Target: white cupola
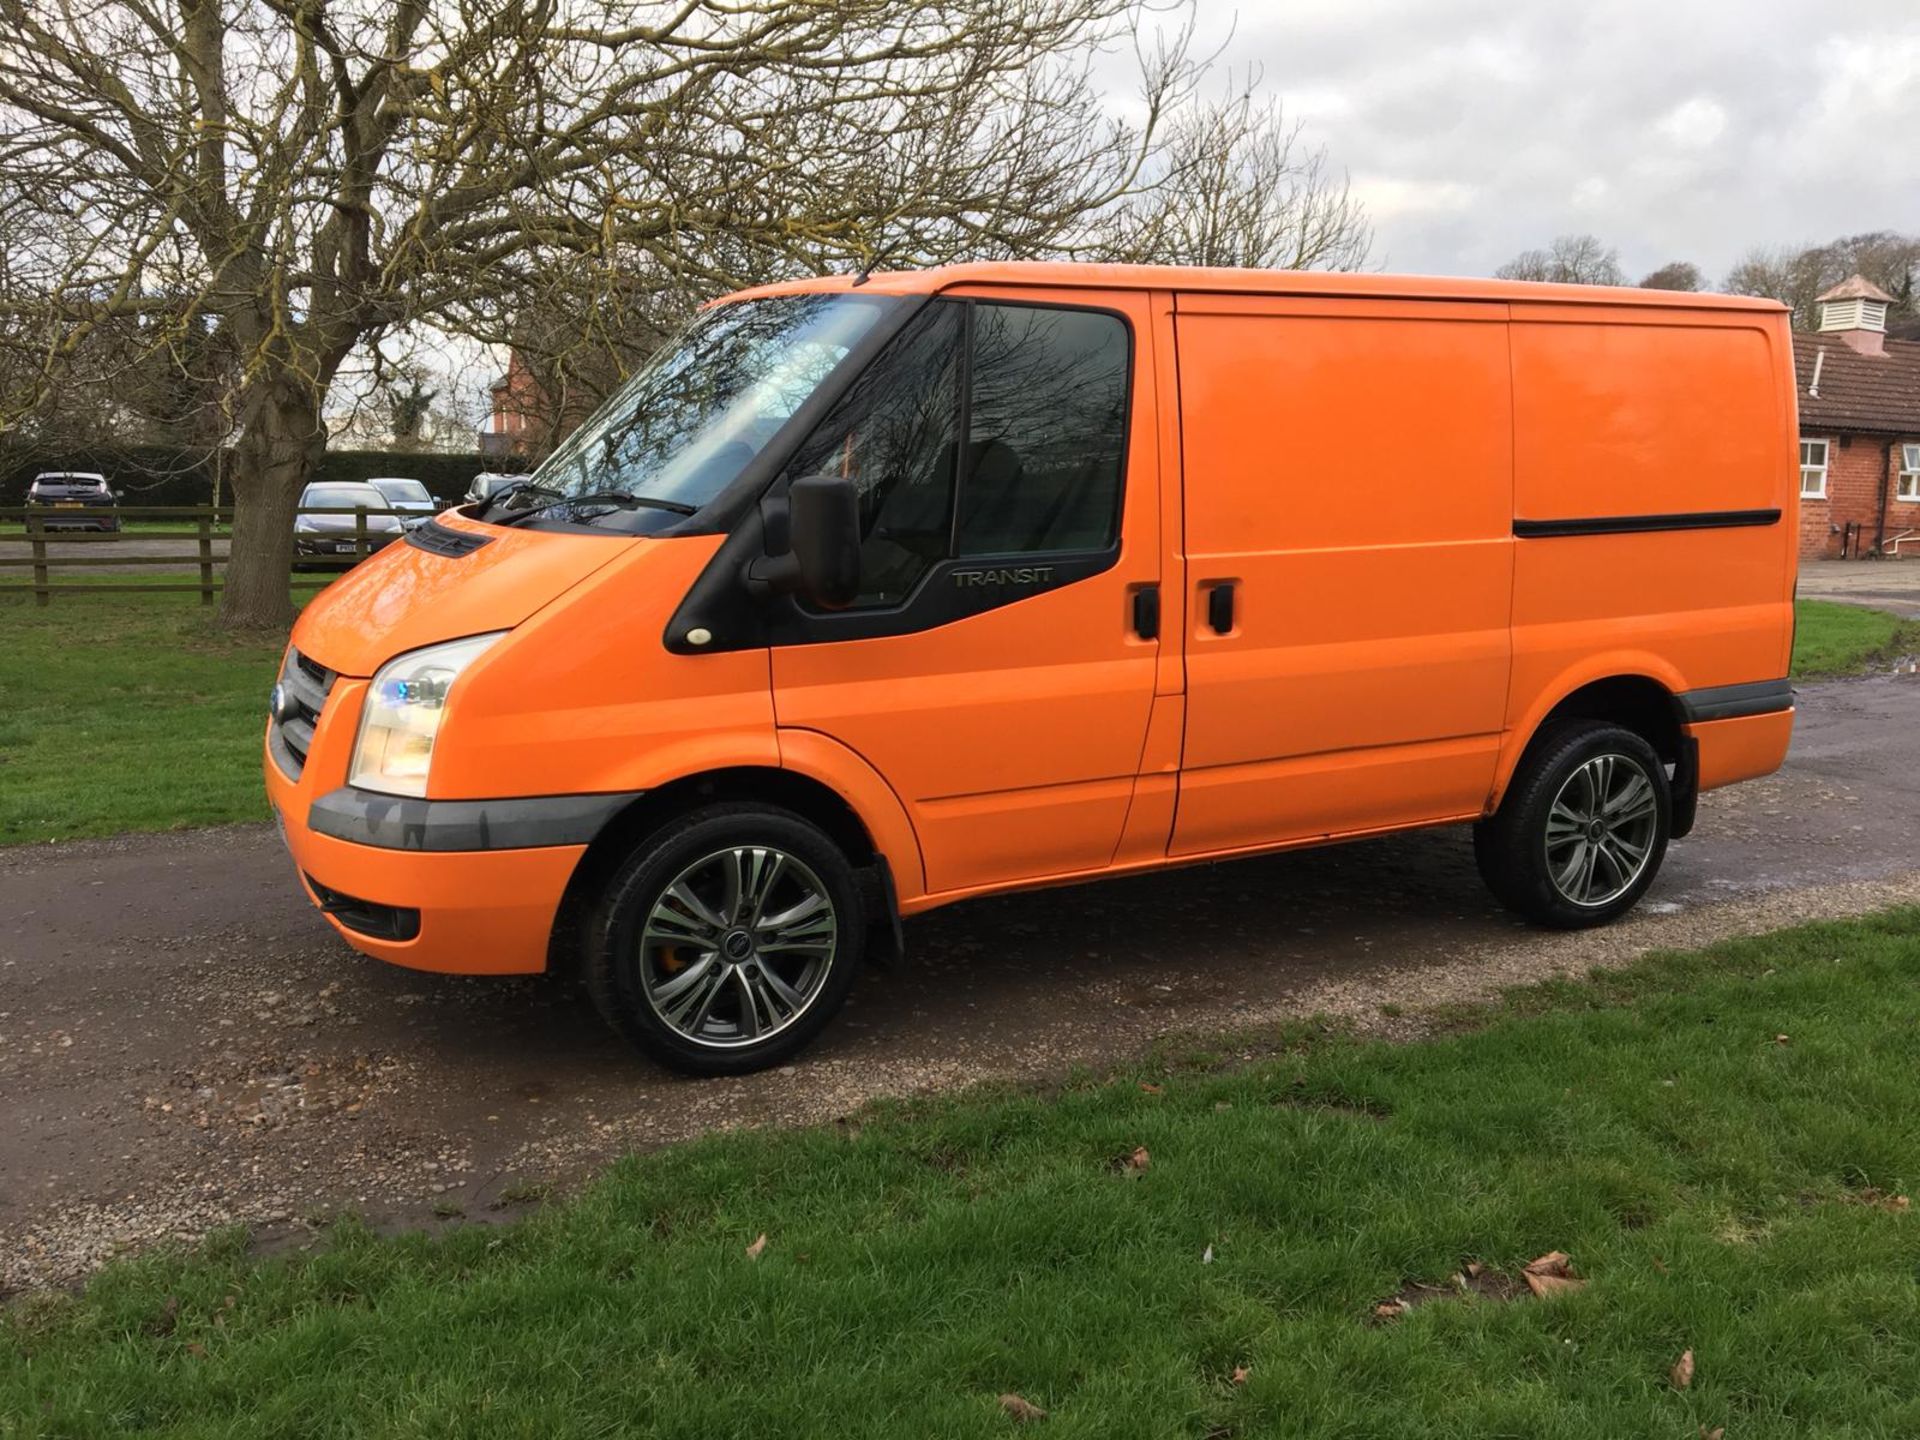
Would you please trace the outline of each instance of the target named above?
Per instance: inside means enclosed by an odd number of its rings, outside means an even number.
[[[1861,275],[1856,275],[1818,296],[1816,302],[1820,306],[1819,333],[1835,335],[1857,352],[1869,355],[1884,355],[1886,313],[1892,297]]]

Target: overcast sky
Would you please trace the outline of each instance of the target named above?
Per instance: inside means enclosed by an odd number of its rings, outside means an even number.
[[[1260,67],[1262,90],[1279,97],[1352,179],[1376,226],[1375,261],[1394,271],[1484,275],[1517,252],[1566,232],[1592,232],[1617,248],[1632,279],[1670,260],[1693,260],[1715,285],[1749,245],[1809,243],[1868,229],[1920,230],[1920,0],[1602,0],[1596,5],[1549,0],[1197,0],[1203,41],[1234,36],[1222,62]]]

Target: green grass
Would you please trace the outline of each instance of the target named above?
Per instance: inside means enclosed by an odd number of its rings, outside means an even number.
[[[1277,1055],[1228,1073],[1163,1065],[1046,1094],[990,1092],[890,1107],[831,1128],[724,1135],[621,1163],[603,1181],[515,1226],[386,1239],[343,1224],[312,1254],[258,1261],[234,1235],[195,1253],[116,1265],[82,1296],[18,1305],[0,1330],[0,1434],[37,1435],[995,1437],[1015,1429],[995,1398],[1010,1391],[1051,1412],[1032,1432],[1049,1436],[1692,1437],[1719,1425],[1738,1440],[1920,1434],[1920,1217],[1890,1203],[1920,1180],[1912,1082],[1920,1069],[1920,910],[1813,927],[1525,993],[1434,1040],[1402,1046],[1296,1034]],[[1382,1324],[1372,1308],[1411,1281],[1442,1285],[1470,1259],[1506,1273],[1551,1248],[1568,1251],[1587,1288],[1557,1300],[1439,1299]],[[1683,1393],[1666,1376],[1688,1348],[1698,1376]],[[1142,1145],[1151,1166],[1130,1176],[1114,1163]]]
[[[260,749],[266,702],[282,647],[278,643],[227,639],[211,627],[212,608],[199,605],[197,594],[58,595],[43,609],[28,596],[10,595],[0,601],[0,845],[143,830],[160,830],[267,818],[260,776]]]
[[[1792,666],[1794,679],[1817,679],[1864,673],[1885,666],[1904,655],[1920,651],[1920,622],[1908,621],[1884,611],[1840,603],[1812,599],[1796,602],[1797,625]]]

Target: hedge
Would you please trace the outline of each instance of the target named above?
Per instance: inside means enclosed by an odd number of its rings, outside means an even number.
[[[210,458],[191,458],[163,446],[129,446],[77,454],[50,452],[0,455],[0,507],[21,505],[33,476],[44,471],[74,470],[105,473],[116,488],[124,490],[127,505],[198,505],[211,503],[213,467]],[[354,481],[376,476],[398,476],[419,479],[440,502],[453,503],[461,499],[476,473],[516,469],[521,461],[477,454],[450,454],[365,450],[329,450],[314,478],[318,481]],[[223,498],[231,501],[230,485]]]

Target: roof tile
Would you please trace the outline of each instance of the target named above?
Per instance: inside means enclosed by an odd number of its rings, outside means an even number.
[[[1826,428],[1910,435],[1920,434],[1920,341],[1886,339],[1884,356],[1864,356],[1834,335],[1797,333],[1793,336],[1797,391],[1802,430]],[[1808,393],[1818,355],[1823,351],[1818,396]]]

